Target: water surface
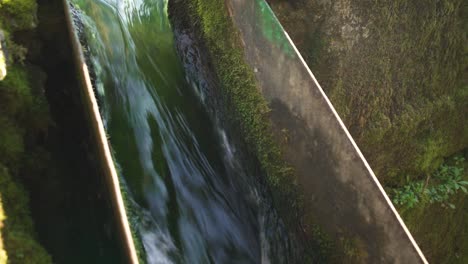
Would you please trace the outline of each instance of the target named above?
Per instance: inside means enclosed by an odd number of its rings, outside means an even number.
[[[280,222],[272,211],[261,187],[256,182],[256,176],[246,171],[225,129],[216,125],[208,115],[196,85],[196,76],[187,76],[176,52],[173,33],[167,14],[167,2],[162,0],[72,0],[85,13],[82,17],[91,54],[91,61],[96,74],[96,87],[105,124],[120,172],[128,188],[139,218],[137,225],[149,263],[286,263],[284,251],[289,243],[282,230]]]

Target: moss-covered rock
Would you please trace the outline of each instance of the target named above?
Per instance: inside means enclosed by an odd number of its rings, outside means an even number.
[[[5,26],[9,31],[26,30],[35,28],[37,24],[37,15],[36,17],[37,9],[37,5],[36,0],[0,0],[0,14],[4,17],[3,21],[0,25]]]
[[[18,31],[31,30],[36,26],[36,12],[37,6],[35,0],[0,0],[0,28],[5,29],[2,33],[2,51],[9,51],[4,53],[3,61],[8,69],[8,73],[4,79],[0,81],[0,185],[1,215],[4,219],[1,231],[3,241],[0,251],[5,253],[0,255],[1,263],[16,263],[52,263],[51,257],[37,241],[29,209],[28,194],[20,182],[19,175],[23,172],[32,172],[37,171],[36,164],[28,162],[28,155],[32,155],[31,151],[25,151],[35,148],[37,134],[44,133],[49,125],[48,108],[43,95],[41,78],[37,79],[41,71],[23,63],[27,51],[20,45],[14,42],[14,36]]]
[[[0,231],[2,235],[4,249],[8,258],[8,263],[52,263],[51,258],[38,242],[35,237],[35,233],[28,206],[28,195],[24,188],[16,181],[12,177],[9,171],[4,165],[0,164],[0,193],[4,219],[3,223],[3,227]]]

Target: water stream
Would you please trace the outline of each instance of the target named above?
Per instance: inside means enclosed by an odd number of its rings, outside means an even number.
[[[246,170],[235,146],[230,141],[228,131],[213,122],[196,87],[186,74],[175,49],[174,36],[167,14],[167,0],[72,0],[84,14],[80,17],[84,25],[92,63],[96,76],[95,83],[106,128],[121,175],[128,189],[139,219],[137,225],[148,263],[287,263],[290,245],[281,224],[271,207],[268,197],[256,180],[257,176]]]

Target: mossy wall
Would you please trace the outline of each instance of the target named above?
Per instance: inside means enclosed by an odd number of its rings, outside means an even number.
[[[380,3],[369,1],[340,1],[325,3],[312,0],[286,1],[271,0],[272,6],[285,27],[299,48],[373,168],[379,178],[388,185],[400,183],[401,174],[408,174],[415,177],[435,169],[442,163],[443,159],[465,148],[468,144],[468,125],[465,121],[468,95],[466,48],[466,23],[462,16],[464,9],[463,1],[457,0],[414,2],[403,0]]]
[[[51,258],[43,248],[36,240],[34,226],[30,215],[28,194],[24,188],[10,174],[7,168],[0,164],[0,193],[4,216],[5,217],[1,233],[3,241],[3,249],[6,253],[6,259],[8,259],[8,263],[52,263]],[[1,262],[2,258],[0,255],[0,263],[7,263]]]
[[[35,0],[0,0],[0,29],[4,30],[7,46],[3,47],[8,52],[7,61],[8,74],[4,80],[0,82],[0,197],[3,219],[3,225],[0,231],[3,239],[2,250],[6,250],[6,256],[0,256],[0,263],[6,263],[6,257],[10,263],[52,263],[51,258],[44,249],[37,241],[33,223],[30,215],[28,194],[20,182],[20,175],[27,173],[35,174],[42,170],[40,159],[47,159],[42,148],[39,143],[46,133],[49,125],[48,109],[42,88],[44,77],[41,70],[25,62],[27,51],[16,39],[17,33],[32,30],[36,24],[36,14],[37,6]]]
[[[390,194],[392,189],[413,181],[430,179],[430,175],[449,157],[468,148],[468,96],[466,46],[467,19],[466,6],[461,0],[427,1],[363,1],[269,0],[272,7],[324,89],[379,179]],[[467,236],[466,230],[467,222],[463,220],[467,197],[461,194],[453,198],[456,210],[441,208],[440,203],[409,210],[400,210],[407,224],[430,261],[436,263],[464,263],[468,254],[463,237]]]
[[[444,158],[462,150],[468,146],[468,126],[466,113],[468,97],[468,85],[466,81],[466,21],[462,16],[466,11],[462,0],[446,0],[441,2],[400,0],[387,2],[360,1],[270,0],[272,6],[284,26],[303,55],[381,181],[387,186],[401,183],[401,175],[416,177],[434,170],[442,163]]]

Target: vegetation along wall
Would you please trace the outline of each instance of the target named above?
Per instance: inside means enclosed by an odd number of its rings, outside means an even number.
[[[468,97],[466,44],[467,20],[467,5],[461,0],[428,1],[424,0],[369,1],[353,0],[324,1],[309,0],[268,0],[288,33],[296,44],[380,180],[396,205],[429,261],[436,263],[468,263],[468,198],[465,194],[468,182],[466,159],[468,142]]]
[[[49,125],[49,115],[43,89],[44,75],[41,70],[28,62],[26,58],[28,51],[23,45],[21,36],[26,35],[34,30],[37,24],[36,14],[37,6],[35,0],[0,0],[0,38],[7,75],[0,82],[0,218],[3,222],[0,226],[0,263],[35,263],[51,263],[51,258],[41,245],[37,241],[33,223],[30,215],[28,194],[19,180],[25,176],[29,177],[36,174],[41,175],[47,154],[40,144],[41,140],[46,133]]]

